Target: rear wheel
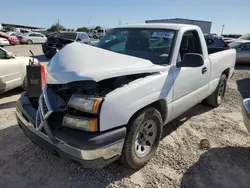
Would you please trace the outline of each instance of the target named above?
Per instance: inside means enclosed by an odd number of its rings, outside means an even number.
[[[139,169],[146,165],[149,161],[154,155],[158,147],[162,133],[163,124],[161,114],[157,109],[153,108],[147,108],[137,115],[131,123],[128,129],[128,133],[125,141],[121,159],[123,163],[133,169]]]
[[[205,99],[206,103],[214,107],[218,107],[222,102],[224,98],[225,93],[226,91],[227,79],[226,75],[223,74],[220,78],[219,84],[218,85],[216,89],[210,96]]]
[[[27,43],[29,45],[33,44],[33,41],[32,40],[28,40]]]

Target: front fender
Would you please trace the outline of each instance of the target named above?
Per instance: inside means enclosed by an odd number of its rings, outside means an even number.
[[[134,113],[135,113],[139,110],[148,105],[163,98],[168,103],[172,101],[173,89],[173,83],[172,74],[167,71],[165,72],[157,73],[138,80],[134,81],[129,84],[110,93],[106,96],[102,105],[100,115],[100,131],[102,131],[110,129],[127,124]]]

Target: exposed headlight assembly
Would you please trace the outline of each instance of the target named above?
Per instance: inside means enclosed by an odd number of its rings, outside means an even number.
[[[88,118],[83,118],[69,115],[65,115],[63,119],[62,125],[68,127],[75,129],[84,130],[82,131],[96,132],[98,129],[98,122],[97,118],[90,119]]]
[[[97,114],[99,110],[100,105],[103,99],[101,98],[90,97],[83,95],[72,95],[68,103],[68,106],[81,111],[90,113],[95,114]]]

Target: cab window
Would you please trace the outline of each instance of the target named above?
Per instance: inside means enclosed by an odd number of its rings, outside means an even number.
[[[180,50],[179,52],[181,60],[182,60],[185,54],[188,53],[197,53],[202,55],[202,51],[200,39],[198,34],[197,31],[186,31],[188,32],[184,33],[181,43]]]

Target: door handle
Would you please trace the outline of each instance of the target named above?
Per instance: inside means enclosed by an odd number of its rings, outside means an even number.
[[[202,74],[205,74],[207,71],[207,67],[203,67],[202,70]]]

